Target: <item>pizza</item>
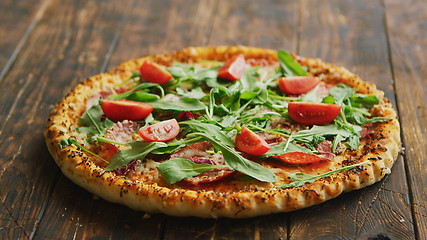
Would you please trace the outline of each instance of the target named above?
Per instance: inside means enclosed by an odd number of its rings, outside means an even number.
[[[390,172],[400,147],[399,123],[392,105],[374,85],[366,82],[347,70],[319,60],[290,54],[285,51],[238,46],[192,47],[171,53],[157,54],[122,63],[110,72],[93,76],[79,84],[52,110],[45,127],[45,138],[49,151],[65,176],[92,193],[112,202],[126,205],[134,210],[180,216],[244,218],[296,210],[324,202],[346,192],[372,185]]]

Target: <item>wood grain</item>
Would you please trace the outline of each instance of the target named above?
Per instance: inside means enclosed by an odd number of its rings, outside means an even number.
[[[167,52],[180,49],[191,46],[201,46],[206,45],[211,31],[211,26],[215,16],[218,3],[216,0],[206,1],[181,1],[163,0],[161,1],[137,1],[133,7],[126,25],[124,28],[117,46],[111,58],[110,68],[130,59],[138,58],[146,55]]]
[[[25,1],[5,0],[0,2],[0,21],[1,25],[0,32],[0,83],[13,65],[17,58],[23,46],[44,13],[51,0],[31,0]]]
[[[383,13],[377,10],[382,8],[381,1],[329,1],[326,5],[324,1],[302,1],[302,14],[300,48],[299,54],[304,56],[319,57],[328,62],[347,67],[367,81],[375,83],[395,105],[392,77],[390,66],[387,62],[389,58],[387,44],[387,35],[385,30]],[[355,192],[345,194],[339,198],[321,205],[293,213],[290,218],[291,224],[290,239],[365,239],[379,237],[388,237],[394,239],[414,239],[414,234],[405,173],[401,158],[399,158],[392,170],[391,174],[377,184]]]
[[[366,0],[356,1],[334,0],[268,0],[264,1],[248,0],[177,0],[121,1],[107,0],[62,0],[5,0],[0,2],[0,223],[0,239],[253,239],[423,239],[427,234],[427,185],[425,168],[427,120],[427,78],[425,69],[427,52],[427,2],[422,0]],[[326,61],[346,67],[368,81],[376,83],[399,110],[405,154],[398,157],[391,174],[379,183],[364,189],[348,193],[323,204],[299,211],[241,220],[220,219],[177,218],[160,214],[150,216],[97,198],[64,177],[46,149],[42,133],[49,110],[79,82],[92,75],[112,68],[121,62],[149,54],[175,50],[190,46],[231,45],[236,44],[285,50],[309,57],[319,57]]]
[[[386,0],[385,5],[387,24],[390,42],[391,54],[391,60],[395,82],[396,95],[400,114],[400,120],[402,124],[402,132],[405,150],[405,162],[407,169],[412,197],[412,203],[415,225],[419,239],[424,239],[427,235],[427,205],[426,201],[427,193],[427,170],[425,166],[427,153],[427,72],[425,68],[427,64],[427,7],[424,1],[406,1]]]
[[[19,57],[5,79],[0,83],[1,89],[0,97],[1,101],[0,131],[2,136],[0,144],[0,158],[2,167],[0,192],[2,205],[1,234],[0,239],[10,239],[31,238],[37,235],[41,238],[54,234],[51,238],[66,236],[75,226],[73,221],[59,221],[57,216],[63,208],[52,209],[53,204],[50,199],[56,199],[54,188],[59,176],[59,170],[47,151],[42,133],[51,105],[57,102],[78,82],[85,78],[98,72],[103,61],[97,56],[104,56],[103,52],[111,40],[117,25],[117,19],[121,19],[126,6],[117,2],[95,1],[53,1],[47,8],[44,14],[23,47]],[[69,208],[75,218],[79,217],[84,224],[84,212],[75,208]],[[38,232],[38,226],[43,230]]]

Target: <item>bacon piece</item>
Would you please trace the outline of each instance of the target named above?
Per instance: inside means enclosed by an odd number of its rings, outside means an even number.
[[[366,137],[369,134],[374,132],[374,126],[372,122],[369,122],[363,126],[362,125],[362,129],[360,133],[361,137],[362,138]]]
[[[329,160],[333,160],[335,156],[332,151],[332,143],[329,141],[325,140],[318,144],[318,145],[316,148],[316,150],[320,153],[316,155],[318,156]]]
[[[328,84],[319,84],[317,89],[316,94],[318,97],[322,99],[323,98],[329,95],[329,91],[335,86]]]
[[[124,143],[129,142],[133,140],[135,140],[132,135],[134,134],[131,134],[137,132],[139,128],[139,124],[135,122],[128,120],[123,120],[125,121],[115,123],[115,124],[110,127],[107,131],[105,138],[115,141],[121,142]]]
[[[224,162],[222,154],[218,153],[208,153],[207,150],[209,150],[213,151],[213,145],[206,141],[205,142],[201,142],[192,144],[186,147],[179,150],[171,155],[171,159],[174,158],[183,158],[192,160],[194,162],[192,159],[203,159],[210,160],[216,163],[217,164],[223,164]]]
[[[220,168],[216,169],[212,169],[196,176],[194,177],[189,178],[185,178],[182,180],[193,185],[204,184],[211,183],[230,177],[233,173],[237,172],[236,171],[225,168]]]
[[[218,164],[214,161],[210,159],[203,158],[197,157],[192,157],[188,159],[195,163],[200,164],[205,164],[216,165]]]
[[[86,104],[86,109],[88,109],[94,105],[98,103],[99,99],[106,99],[106,98],[114,93],[111,89],[105,89],[107,90],[103,90],[93,95],[87,99]],[[130,90],[129,88],[125,88],[119,87],[120,88],[115,88],[114,90],[116,94],[120,94]]]
[[[113,171],[117,174],[115,175],[123,176],[125,175],[132,170],[135,171],[136,171],[138,164],[142,161],[138,160],[133,160],[128,164],[122,167],[115,170]]]

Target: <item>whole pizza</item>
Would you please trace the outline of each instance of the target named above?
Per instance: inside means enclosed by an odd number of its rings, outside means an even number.
[[[390,172],[400,147],[399,123],[392,105],[374,85],[365,82],[348,70],[321,61],[289,54],[285,51],[236,46],[222,47],[191,47],[177,52],[153,55],[125,62],[110,72],[91,77],[74,88],[52,111],[47,122],[45,136],[48,149],[64,174],[78,185],[109,201],[125,205],[133,209],[153,213],[162,212],[169,215],[182,216],[243,218],[296,210],[324,202],[345,192],[365,187],[378,181]]]

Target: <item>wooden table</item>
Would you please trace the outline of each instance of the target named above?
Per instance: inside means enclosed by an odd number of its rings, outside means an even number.
[[[427,162],[426,158],[427,106],[427,1],[423,0],[303,0],[269,1],[219,0],[191,1],[153,0],[149,1],[125,0],[90,0],[1,0],[0,5],[0,179],[0,239],[250,239],[427,239]],[[107,71],[123,61],[149,54],[175,50],[190,46],[219,45],[233,45],[237,44],[285,50],[305,56],[316,57],[346,67],[368,81],[376,83],[398,110],[402,128],[403,150],[396,162],[392,173],[375,185],[343,195],[326,203],[299,211],[241,220],[182,218],[154,215],[147,219],[140,213],[95,197],[66,178],[55,164],[44,143],[43,130],[48,114],[56,103],[71,89],[84,79],[97,73]]]

